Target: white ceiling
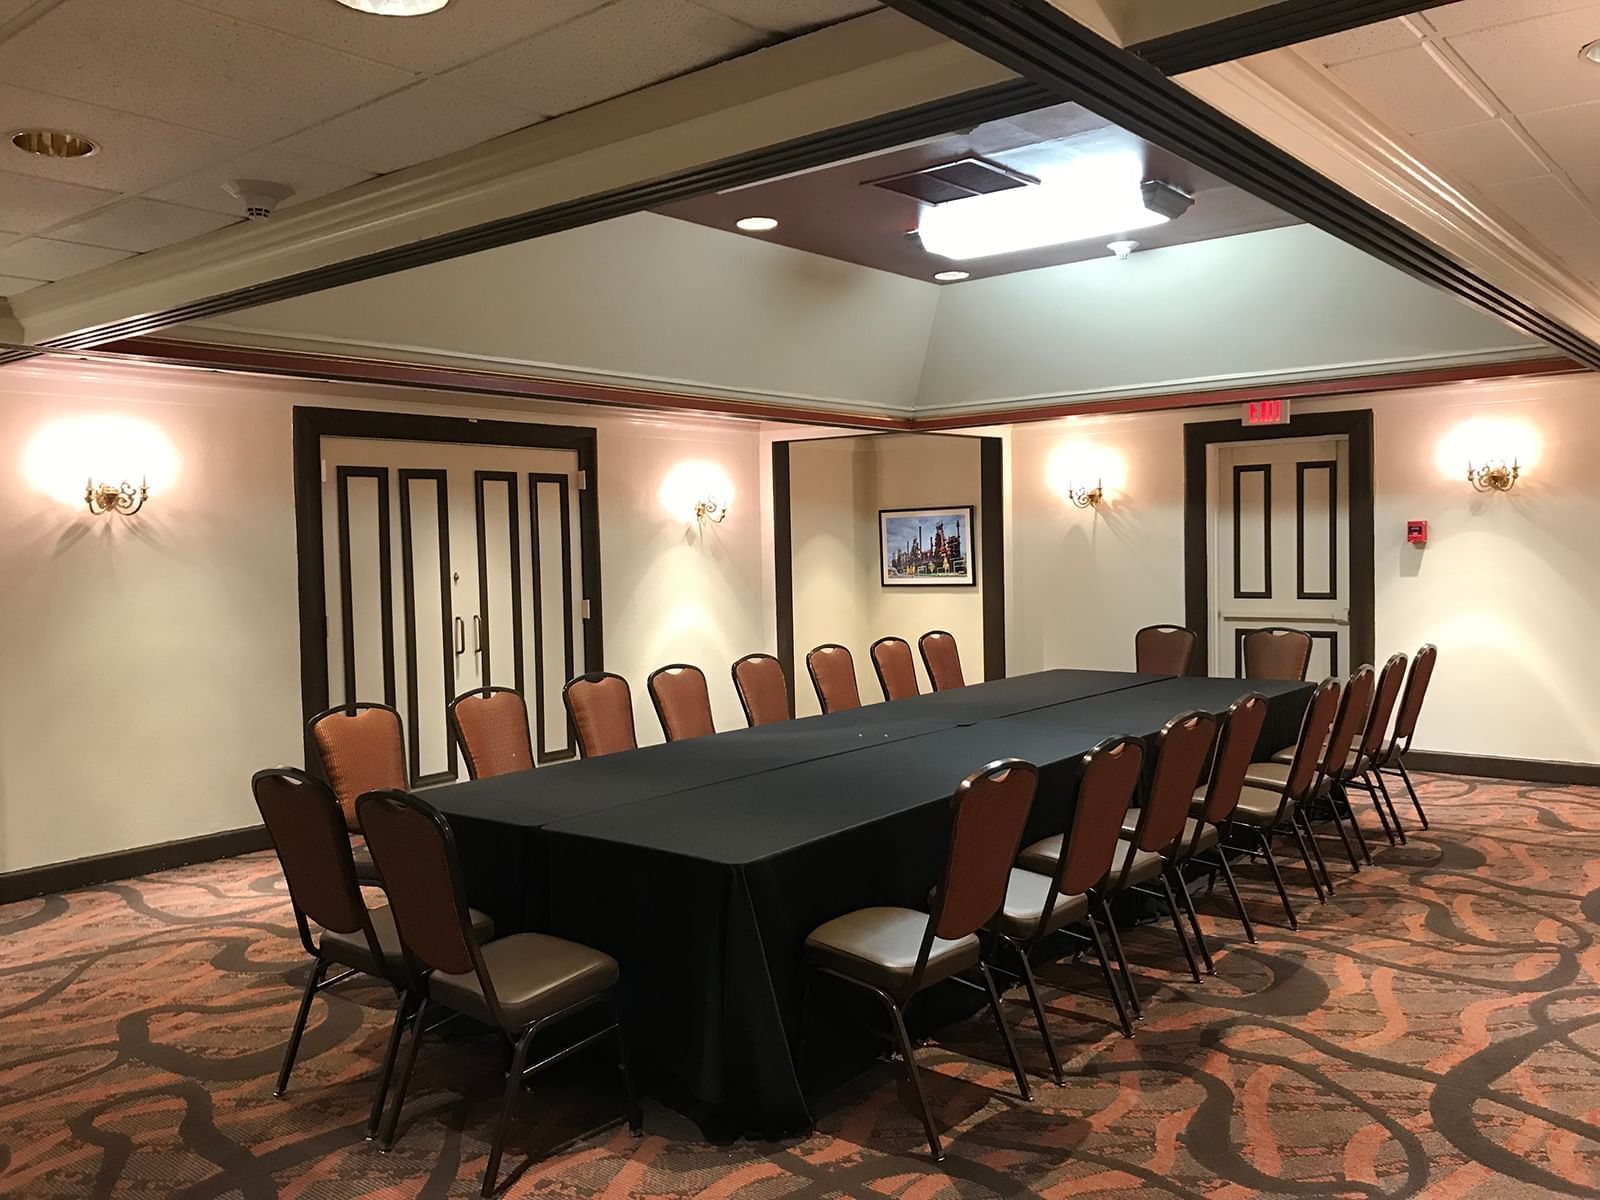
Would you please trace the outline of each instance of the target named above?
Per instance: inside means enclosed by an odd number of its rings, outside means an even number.
[[[366,17],[329,0],[0,0],[0,273],[1,297],[234,224],[240,207],[220,186],[234,178],[266,178],[296,189],[284,207],[327,195],[379,175],[470,147],[520,128],[878,7],[876,0],[456,0],[440,13],[413,19]],[[9,133],[33,126],[65,129],[99,142],[99,152],[79,160],[48,160],[12,148]]]
[[[1579,48],[1600,36],[1600,0],[1467,0],[1309,42],[1300,47],[1378,118],[1411,137],[1420,157],[1448,177],[1466,184],[1579,277],[1600,288],[1600,66],[1579,57]]]

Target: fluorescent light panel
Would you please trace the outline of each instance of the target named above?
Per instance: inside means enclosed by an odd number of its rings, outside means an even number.
[[[1110,187],[1079,186],[1065,181],[963,199],[925,210],[917,231],[923,246],[932,255],[960,261],[1105,237],[1165,224],[1170,218],[1146,207],[1136,178],[1131,183]]]

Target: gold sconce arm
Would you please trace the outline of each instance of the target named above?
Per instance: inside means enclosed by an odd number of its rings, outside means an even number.
[[[99,515],[116,512],[126,516],[135,514],[141,510],[148,497],[147,481],[143,478],[137,487],[126,480],[119,484],[105,483],[96,484],[91,476],[86,485],[85,501],[90,512]]]
[[[1097,479],[1096,483],[1092,489],[1083,484],[1073,484],[1068,492],[1068,499],[1076,506],[1082,508],[1098,507],[1104,497],[1103,485],[1102,481]]]
[[[1495,491],[1506,492],[1512,490],[1520,476],[1520,465],[1516,459],[1509,466],[1502,460],[1491,460],[1475,467],[1469,459],[1467,466],[1467,480],[1474,490],[1483,493]]]

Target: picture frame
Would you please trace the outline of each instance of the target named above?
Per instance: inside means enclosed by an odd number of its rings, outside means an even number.
[[[881,584],[886,587],[975,587],[977,583],[976,566],[975,506],[967,505],[879,510]]]

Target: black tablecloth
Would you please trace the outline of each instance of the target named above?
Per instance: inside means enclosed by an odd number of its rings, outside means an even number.
[[[801,1127],[808,1118],[787,1041],[800,991],[800,950],[810,929],[853,908],[885,904],[921,906],[944,860],[948,798],[959,780],[993,759],[1016,755],[1041,766],[1040,792],[1030,820],[1030,838],[1066,828],[1078,757],[1107,735],[1153,733],[1175,713],[1197,708],[1219,713],[1247,689],[1261,690],[1270,700],[1263,750],[1291,743],[1311,688],[1302,684],[1214,679],[1180,679],[1110,672],[1052,671],[902,701],[435,790],[428,797],[449,817],[461,850],[471,903],[493,915],[501,932],[537,928],[605,949],[622,963],[624,1012],[647,1079],[656,1075],[741,1128],[773,1133]]]

